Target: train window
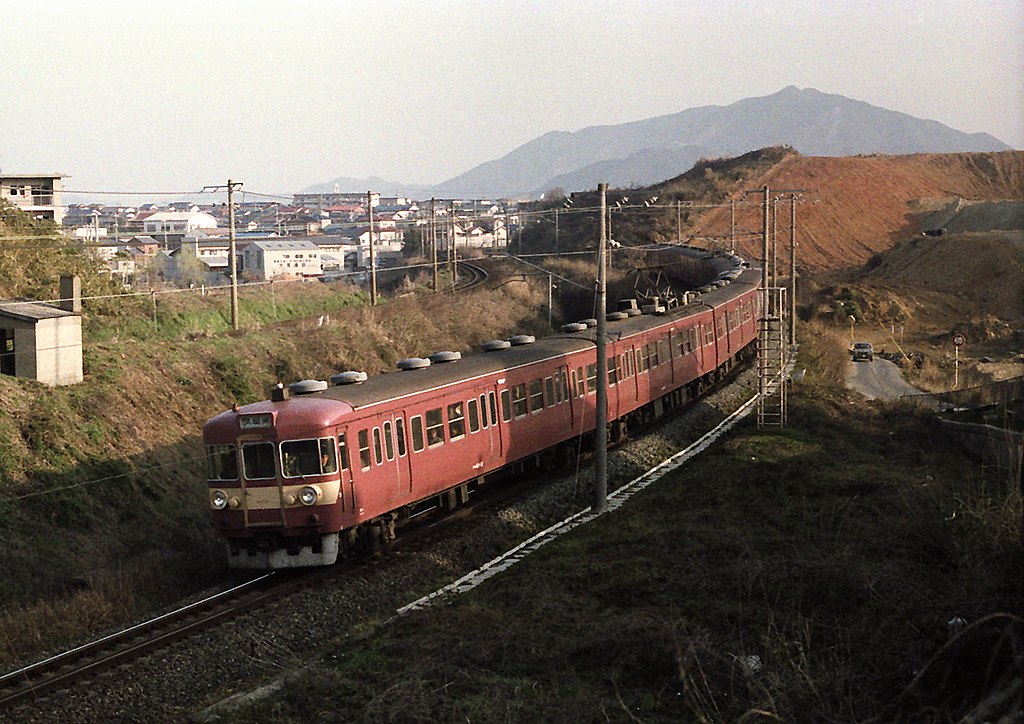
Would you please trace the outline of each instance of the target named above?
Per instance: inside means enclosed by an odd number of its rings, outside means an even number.
[[[560,394],[562,400],[568,401],[570,393],[569,391],[568,374],[567,370],[562,369],[559,376],[560,382]]]
[[[668,364],[670,360],[669,351],[669,344],[667,339],[661,339],[656,344],[657,353],[660,363]]]
[[[245,478],[250,480],[274,478],[276,474],[274,456],[274,445],[268,442],[242,445],[243,469]]]
[[[608,371],[607,383],[609,386],[617,384],[616,361],[615,355],[613,355],[607,359],[607,373]]]
[[[488,414],[486,400],[486,396],[482,394],[479,397],[479,407],[483,429],[486,429],[489,425]]]
[[[529,394],[530,410],[533,412],[538,412],[542,410],[544,406],[544,398],[543,381],[539,378],[530,382],[529,387]]]
[[[368,470],[371,465],[369,434],[367,428],[359,431],[357,436],[359,449],[361,466],[363,470]]]
[[[470,399],[467,403],[467,413],[469,421],[469,429],[471,433],[475,433],[479,431],[480,427],[480,423],[478,403],[476,399]]]
[[[320,465],[322,474],[336,473],[338,470],[337,466],[336,447],[332,438],[320,438],[319,442],[320,448]]]
[[[550,407],[554,405],[556,401],[554,378],[548,377],[544,379],[545,389],[545,395],[547,402],[547,406]],[[560,402],[560,394],[558,400]]]
[[[512,405],[514,417],[518,418],[526,415],[528,411],[526,393],[526,386],[524,382],[520,384],[512,387]]]
[[[373,431],[373,442],[374,456],[377,466],[383,463],[383,454],[380,429],[374,426]]]
[[[426,412],[426,435],[428,448],[432,448],[444,442],[444,422],[441,408],[435,408]]]
[[[586,365],[587,381],[587,387],[588,393],[595,393],[597,388],[597,365],[595,363]]]
[[[333,438],[316,439],[296,440],[281,443],[281,452],[282,470],[285,477],[299,477],[337,472],[337,460]]]
[[[236,446],[230,445],[207,445],[207,453],[209,476],[209,480],[238,480],[238,470]]]
[[[631,378],[635,376],[635,369],[634,356],[632,352],[628,352],[624,355],[627,371],[627,375]]]
[[[649,345],[645,345],[638,350],[637,349],[638,354],[637,365],[638,372],[647,372],[650,368],[650,352]]]
[[[714,342],[714,329],[712,325],[707,325],[704,327],[705,333],[705,345],[712,345]]]
[[[398,455],[403,458],[406,454],[406,450],[405,433],[404,420],[400,417],[395,419],[395,429]]]
[[[501,391],[501,398],[502,418],[505,422],[509,422],[512,418],[512,410],[510,398],[510,391],[506,389]]]
[[[697,327],[694,327],[687,330],[688,344],[688,352],[693,353],[699,346]]]
[[[577,371],[572,369],[571,374],[571,392],[574,398],[575,397],[579,396]]]
[[[345,432],[338,435],[338,442],[339,456],[342,470],[348,470],[350,465],[347,447],[346,436]]]
[[[453,440],[464,437],[466,433],[465,412],[464,404],[460,402],[447,405],[449,435],[449,439]]]
[[[424,440],[423,421],[420,416],[413,416],[410,420],[410,425],[412,436],[412,444],[414,452],[421,452],[424,448]]]
[[[492,426],[497,425],[498,421],[496,398],[495,392],[492,391],[488,393],[490,416],[490,422]]]
[[[676,357],[682,357],[685,353],[685,336],[682,332],[675,335],[674,340],[675,344],[673,354]]]
[[[391,421],[385,421],[383,424],[383,432],[386,456],[389,461],[394,459],[395,455],[393,439],[392,426]]]

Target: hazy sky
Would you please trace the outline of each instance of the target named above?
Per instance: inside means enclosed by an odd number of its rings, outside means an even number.
[[[543,0],[378,2],[150,1],[51,0],[43,3],[0,3],[0,170],[69,173],[68,188],[95,191],[179,191],[236,178],[250,191],[290,192],[343,175],[380,177],[408,183],[438,183],[549,131],[612,124],[773,93],[786,86],[811,87],[937,121],[966,132],[986,131],[1016,148],[1024,148],[1024,0],[868,0],[842,1],[616,0],[612,2]]]

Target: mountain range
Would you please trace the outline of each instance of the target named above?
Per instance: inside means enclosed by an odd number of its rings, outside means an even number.
[[[614,187],[647,185],[684,173],[700,158],[734,156],[766,146],[789,145],[805,155],[832,157],[877,154],[945,153],[1012,150],[1007,144],[986,133],[964,133],[932,120],[922,119],[835,94],[789,86],[772,95],[745,99],[726,106],[701,106],[666,115],[622,124],[588,127],[575,132],[551,131],[496,159],[486,162],[433,187],[396,184],[377,179],[340,179],[311,187],[308,191],[348,190],[366,188],[419,197],[533,197],[557,187],[567,192],[593,188],[602,180]]]

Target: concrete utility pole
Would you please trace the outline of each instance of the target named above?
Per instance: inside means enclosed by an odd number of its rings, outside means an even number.
[[[797,195],[791,192],[790,199],[790,285],[789,298],[790,302],[789,329],[789,340],[791,345],[796,345],[796,301],[797,283],[796,260],[796,201]]]
[[[435,211],[435,199],[431,197],[430,208],[430,230],[431,242],[432,264],[432,284],[434,293],[438,291],[438,270],[437,247],[436,222]]]
[[[554,251],[557,256],[559,252],[559,209],[556,207],[554,211],[555,213],[555,246]]]
[[[592,506],[594,511],[600,513],[607,509],[607,377],[606,322],[607,292],[606,276],[607,216],[607,183],[600,183],[598,187],[600,198],[600,229],[597,259],[597,298],[596,355],[597,377],[595,435],[595,481],[594,498]]]
[[[762,289],[766,290],[769,284],[768,267],[769,220],[770,210],[770,197],[769,188],[766,184],[763,188],[763,218],[762,241],[761,258],[762,264],[761,285]],[[769,310],[765,308],[764,312],[766,316]]]
[[[238,287],[237,262],[236,255],[235,216],[233,194],[236,186],[242,186],[241,182],[234,182],[228,178],[227,185],[227,198],[229,218],[229,265],[231,284],[230,300],[231,304],[231,321],[233,330],[239,330]]]
[[[676,202],[677,218],[677,242],[681,243],[682,239],[681,228],[681,201],[677,200]]]
[[[373,215],[372,192],[368,190],[367,195],[367,202],[369,225],[369,251],[370,273],[370,300],[371,306],[376,305],[377,301],[376,273],[375,256],[375,250],[373,230]]]

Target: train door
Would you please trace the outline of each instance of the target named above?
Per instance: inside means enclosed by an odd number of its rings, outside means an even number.
[[[480,389],[467,403],[470,433],[481,436],[476,445],[482,456],[481,463],[486,463],[500,458],[502,450],[502,443],[498,423],[497,394],[492,390]]]
[[[354,441],[355,431],[350,432],[344,428],[337,428],[336,435],[338,445],[340,476],[339,498],[343,510],[356,511],[356,495],[352,476],[351,447]]]
[[[406,498],[412,489],[412,480],[408,445],[406,417],[402,411],[382,417],[375,426],[373,432],[373,454],[388,472],[387,479],[389,497],[393,499]]]
[[[246,528],[265,527],[279,527],[285,525],[285,508],[283,500],[283,481],[276,462],[277,440],[267,440],[264,436],[244,435],[237,438],[237,443],[241,453],[242,462],[241,479],[242,505]]]

